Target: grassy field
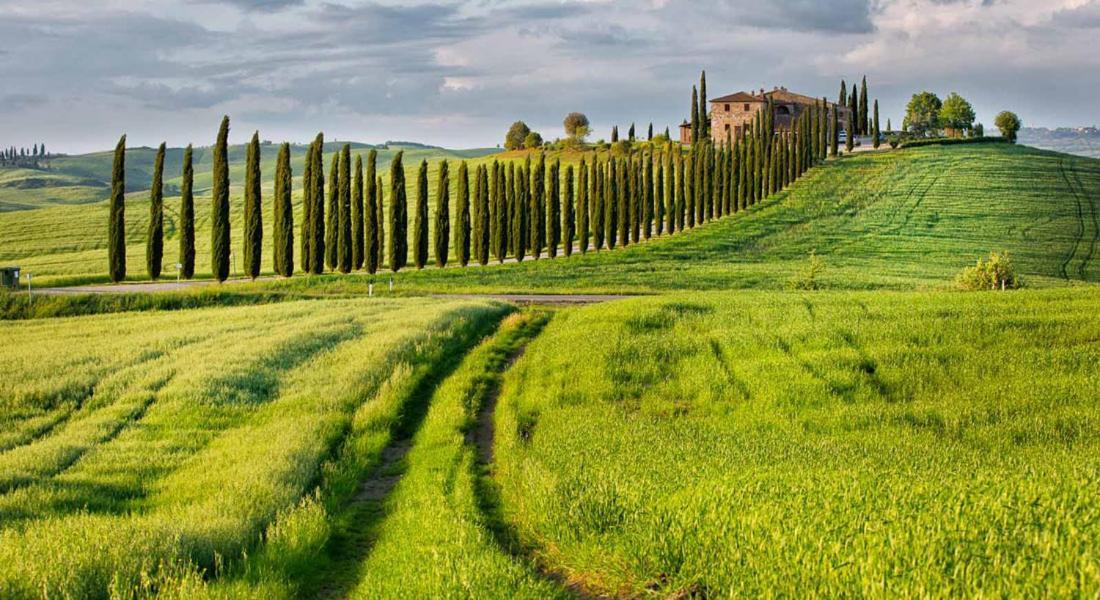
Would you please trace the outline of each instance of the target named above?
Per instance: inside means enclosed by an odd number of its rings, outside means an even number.
[[[257,558],[271,582],[278,564],[288,570],[300,557],[293,552],[310,534],[325,538],[328,521],[314,518],[340,503],[379,459],[401,417],[417,379],[431,372],[438,361],[466,350],[510,309],[487,301],[334,301],[206,309],[164,314],[134,314],[26,321],[7,325],[0,361],[7,376],[0,384],[0,597],[101,597],[184,588],[223,573],[248,572],[241,557],[266,538]]]
[[[931,288],[948,286],[958,270],[993,251],[1009,251],[1030,285],[1062,285],[1068,282],[1100,280],[1100,267],[1095,260],[1100,231],[1100,161],[1019,147],[991,146],[935,147],[853,156],[814,170],[790,189],[749,210],[683,234],[614,251],[489,268],[406,271],[398,275],[402,290],[495,291],[656,291],[682,289],[778,288],[804,268],[811,250],[826,261],[823,285],[848,288]],[[104,280],[106,205],[98,204],[0,214],[0,227],[7,233],[0,243],[0,262],[18,264],[34,272],[44,285]],[[128,207],[129,264],[134,280],[144,277],[144,226],[147,203],[139,196]],[[201,277],[208,269],[209,202],[197,200],[198,266]],[[295,289],[320,285],[360,292],[366,280],[353,276],[336,283],[325,277],[274,283],[274,288]],[[167,200],[166,264],[175,263],[175,200]],[[239,210],[235,210],[233,234],[240,236]],[[405,161],[412,181],[416,163]],[[270,271],[270,252],[265,252],[265,271]],[[432,194],[437,163],[432,163]]]
[[[506,377],[497,420],[496,460],[506,517],[540,560],[595,592],[633,597],[824,596],[1089,597],[1100,589],[1100,405],[1100,297],[1087,290],[1048,290],[1010,294],[876,293],[762,293],[673,295],[590,307],[558,315]]]

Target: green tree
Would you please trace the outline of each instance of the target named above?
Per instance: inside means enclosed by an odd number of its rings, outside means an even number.
[[[563,252],[566,257],[571,256],[573,249],[573,241],[575,238],[575,207],[574,203],[575,199],[574,194],[574,170],[572,165],[567,165],[565,172],[564,187],[564,192],[562,200],[563,216],[563,225],[562,238]]]
[[[190,143],[184,151],[182,171],[180,220],[179,259],[181,265],[181,276],[185,279],[190,279],[194,276],[195,260],[195,226],[193,184],[194,173],[192,161],[193,157],[192,147]]]
[[[633,142],[636,139],[635,134],[635,124],[632,122],[628,130],[628,140]]]
[[[382,268],[385,262],[385,232],[386,228],[384,224],[386,220],[386,214],[384,201],[382,177],[379,174],[376,178],[374,189],[376,197],[375,205],[376,209],[376,216],[375,221],[377,228],[377,232],[375,236],[378,245],[377,252],[377,265],[378,269]]]
[[[310,248],[311,254],[311,264],[308,270],[314,274],[320,274],[324,271],[326,256],[325,179],[323,168],[323,157],[324,141],[323,134],[319,133],[313,143],[311,188],[310,196],[312,205],[310,212],[311,220],[309,228],[311,236]],[[330,177],[329,185],[334,188],[336,184]]]
[[[428,179],[428,166],[426,160],[422,160],[418,170],[417,183],[417,193],[413,231],[414,243],[414,265],[417,269],[421,269],[427,264],[429,244],[429,221],[428,196],[429,192]]]
[[[146,256],[147,272],[150,279],[155,280],[160,278],[163,261],[163,222],[164,218],[163,195],[163,172],[166,146],[163,142],[156,153],[152,178],[150,198],[150,217],[148,226]]]
[[[548,192],[546,197],[547,215],[545,226],[545,234],[547,251],[550,258],[556,258],[558,247],[561,236],[561,204],[560,181],[560,161],[555,160],[550,167]]]
[[[972,129],[975,118],[975,113],[970,103],[958,94],[953,92],[944,99],[939,112],[939,121],[941,126],[949,131],[951,137],[962,137],[965,131]]]
[[[851,153],[854,148],[854,140],[855,134],[854,123],[854,119],[849,119],[846,124],[846,141],[845,145],[847,153]]]
[[[447,161],[443,160],[440,165],[436,191],[435,212],[434,216],[433,247],[436,265],[441,268],[446,266],[449,256],[450,226],[450,190],[449,165]]]
[[[277,274],[283,277],[291,277],[294,270],[293,250],[294,246],[293,239],[293,207],[292,194],[293,180],[290,159],[290,143],[283,143],[280,148],[277,158],[274,186],[273,209],[273,249],[274,269]]]
[[[307,148],[304,164],[302,183],[302,220],[300,228],[300,253],[302,270],[307,273],[311,272],[312,264],[311,248],[313,235],[311,230],[313,202],[312,198],[313,182],[313,156],[315,144],[311,143]]]
[[[644,238],[648,240],[651,237],[653,228],[654,208],[655,195],[654,194],[654,179],[653,164],[654,156],[651,154],[643,154],[643,163],[644,169],[642,174],[643,180],[642,198],[643,206],[642,230]]]
[[[699,108],[698,90],[696,86],[693,86],[692,91],[691,122],[690,121],[691,143],[694,144],[701,138],[700,129],[701,118]]]
[[[261,263],[262,241],[262,205],[261,192],[260,149],[258,132],[255,132],[246,152],[246,171],[244,213],[244,241],[242,252],[244,271],[250,278],[255,279],[259,274]]]
[[[230,263],[229,183],[227,138],[229,131],[229,118],[225,115],[221,123],[213,151],[212,174],[213,178],[211,219],[212,223],[212,261],[211,265],[213,274],[220,283],[228,279]]]
[[[380,186],[377,181],[377,153],[376,149],[371,149],[368,153],[365,181],[366,187],[364,191],[365,197],[364,247],[365,255],[364,266],[368,273],[374,275],[381,266],[382,260],[382,253],[380,247],[382,241],[380,229],[381,221],[381,209],[379,202]]]
[[[407,194],[404,171],[402,164],[403,151],[399,151],[391,163],[390,172],[391,186],[391,197],[388,229],[390,237],[390,247],[389,263],[392,271],[397,272],[406,265],[408,252],[407,229]]]
[[[878,100],[876,99],[873,106],[873,127],[872,125],[873,146],[876,150],[880,147],[881,141],[881,135],[879,115],[879,107]]]
[[[846,90],[846,82],[842,79],[840,86],[840,88],[837,105],[843,107],[848,105],[848,98]]]
[[[698,109],[700,122],[699,127],[700,138],[709,140],[711,135],[710,128],[710,123],[708,113],[707,99],[706,72],[703,70],[700,77],[699,96],[699,107]]]
[[[456,184],[456,219],[453,233],[454,239],[454,247],[459,264],[464,267],[468,265],[471,253],[472,240],[471,235],[471,219],[470,186],[467,162],[462,161],[459,166]],[[475,184],[478,176],[475,172]]]
[[[839,120],[838,115],[841,104],[833,107],[830,113],[829,138],[829,155],[835,158],[838,154],[839,148]]]
[[[571,112],[563,119],[563,125],[566,135],[577,140],[582,140],[588,135],[590,124],[587,116],[579,112]]]
[[[1011,143],[1016,143],[1018,133],[1022,126],[1022,122],[1018,116],[1013,112],[1009,111],[1003,111],[995,117],[994,125],[1000,130],[1002,137]]]
[[[356,154],[351,195],[352,268],[356,270],[362,269],[365,261],[364,200],[363,164],[361,155]]]
[[[611,143],[615,143],[619,141],[619,136],[618,129],[617,125],[613,126],[611,134]]]
[[[529,127],[522,121],[516,121],[510,127],[506,135],[504,146],[506,150],[517,150],[524,147],[524,142],[530,131]]]
[[[579,249],[582,254],[587,252],[589,244],[589,176],[587,164],[584,156],[582,156],[578,169],[577,199],[576,218],[577,223],[576,230],[576,234]]]
[[[859,114],[857,123],[859,135],[866,135],[870,133],[868,126],[869,121],[868,90],[866,75],[864,76],[861,83],[858,107]]]
[[[350,144],[345,144],[340,151],[339,159],[338,190],[337,268],[344,274],[351,272],[353,262],[353,246],[351,222],[351,203]]]
[[[537,149],[543,147],[543,139],[538,132],[530,131],[524,139],[524,149]]]
[[[940,111],[943,102],[932,92],[925,91],[913,95],[907,106],[906,113],[902,126],[904,130],[918,136],[925,136],[936,133],[940,126]]]
[[[326,219],[324,229],[325,265],[329,271],[335,270],[338,264],[340,216],[340,190],[341,186],[340,175],[340,152],[336,151],[332,156],[329,172],[329,187]]]
[[[476,198],[477,210],[477,219],[475,223],[475,238],[477,242],[477,262],[483,266],[488,264],[489,260],[492,241],[491,236],[491,224],[492,214],[490,206],[490,186],[488,169],[487,165],[481,165],[477,174],[477,194]]]

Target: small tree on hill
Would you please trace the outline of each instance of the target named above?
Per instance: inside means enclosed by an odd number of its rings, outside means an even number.
[[[961,137],[965,131],[972,129],[975,113],[970,103],[956,93],[951,93],[943,102],[939,112],[939,121],[942,127],[948,130],[950,137]]]
[[[1022,126],[1021,120],[1015,113],[1008,111],[1003,111],[996,116],[994,123],[996,127],[1000,130],[1002,136],[1011,143],[1016,143],[1018,133]]]
[[[581,141],[588,135],[590,124],[587,116],[579,112],[571,112],[565,118],[563,122],[564,130],[567,136],[576,140]]]
[[[942,106],[942,102],[934,93],[925,91],[913,95],[907,106],[906,115],[903,121],[902,128],[914,135],[924,137],[937,131],[940,126],[940,110]]]
[[[541,148],[543,144],[543,139],[539,133],[532,131],[525,136],[523,146],[526,149],[534,149]]]
[[[522,121],[516,121],[511,126],[507,132],[504,145],[506,150],[517,150],[524,147],[524,142],[531,129]]]

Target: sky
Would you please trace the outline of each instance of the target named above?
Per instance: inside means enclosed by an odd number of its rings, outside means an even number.
[[[916,91],[958,92],[973,103],[979,120],[990,126],[997,111],[1017,111],[1026,126],[1084,126],[1100,123],[1099,0],[431,0],[423,2],[335,0],[0,0],[0,146],[46,143],[51,151],[73,153],[110,149],[123,132],[132,146],[212,144],[221,115],[231,116],[233,142],[243,142],[257,129],[265,141],[305,141],[324,130],[326,138],[370,142],[405,140],[457,148],[497,146],[511,122],[522,119],[549,140],[562,136],[562,118],[574,110],[590,118],[596,138],[609,136],[610,126],[673,127],[689,114],[691,87],[705,68],[709,96],[779,86],[810,95],[836,98],[841,80],[868,78],[872,97],[880,100],[884,127],[888,118],[899,125],[907,99]]]

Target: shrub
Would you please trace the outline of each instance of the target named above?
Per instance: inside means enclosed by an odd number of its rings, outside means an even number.
[[[802,270],[794,274],[788,282],[788,288],[795,290],[816,290],[822,287],[819,277],[824,273],[826,267],[825,262],[822,258],[816,255],[816,251],[811,251],[807,261]]]
[[[939,145],[989,144],[1000,143],[1006,143],[1007,140],[1001,137],[994,137],[953,138],[933,138],[911,139],[900,142],[900,147],[905,148],[912,148],[924,146]]]
[[[974,291],[1003,289],[1015,289],[1021,287],[1021,282],[1016,274],[1008,252],[1002,253],[991,253],[987,261],[979,258],[975,266],[964,268],[956,278],[956,282],[962,289]]]

